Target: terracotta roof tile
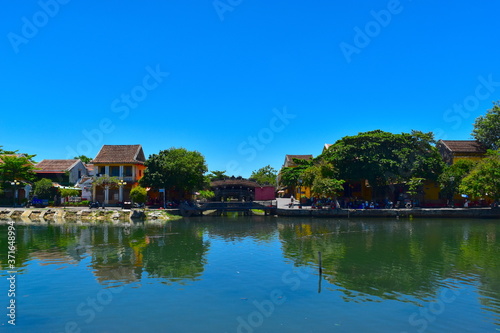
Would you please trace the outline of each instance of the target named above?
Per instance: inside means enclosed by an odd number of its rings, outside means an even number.
[[[125,163],[138,164],[144,164],[145,158],[143,150],[141,145],[103,145],[101,149],[97,155],[92,161],[93,164]]]
[[[487,149],[482,144],[475,140],[440,140],[451,152],[456,153],[477,153],[482,154],[486,153]]]
[[[70,170],[79,160],[77,159],[45,159],[35,165],[35,167],[39,170],[35,170],[35,172],[39,173],[52,172],[62,172]]]

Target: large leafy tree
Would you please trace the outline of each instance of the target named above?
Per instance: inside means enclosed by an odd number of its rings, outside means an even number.
[[[145,164],[147,168],[144,173],[144,177],[140,181],[141,186],[147,187],[162,188],[177,190],[184,192],[189,192],[203,188],[206,184],[206,179],[204,175],[208,170],[206,164],[204,156],[200,153],[196,151],[189,151],[183,148],[169,148],[171,149],[161,151],[157,154],[154,154],[149,157]]]
[[[294,167],[285,167],[281,169],[280,174],[279,181],[280,185],[286,186],[291,188],[293,193],[295,192],[295,188],[303,178],[305,170],[306,170],[313,165],[313,160],[306,160],[294,158],[293,161],[296,166]]]
[[[458,160],[453,164],[445,167],[438,179],[441,189],[442,193],[448,198],[453,198],[453,196],[459,192],[459,186],[463,178],[465,177],[473,170],[477,163],[476,161],[465,159],[461,159],[463,160]]]
[[[253,171],[250,177],[250,179],[254,179],[257,183],[262,184],[274,185],[276,182],[277,172],[274,168],[269,165],[267,165],[257,170]]]
[[[10,183],[15,180],[22,182],[31,183],[35,180],[35,167],[32,158],[35,155],[0,155],[1,162],[0,163],[0,187],[4,186],[8,187]]]
[[[484,144],[488,148],[493,150],[500,149],[500,101],[498,101],[493,103],[493,107],[487,111],[487,113],[483,116],[479,116],[475,121],[472,133],[472,136],[477,140]]]
[[[497,201],[500,200],[500,150],[496,151],[490,151],[488,157],[478,162],[475,168],[463,179],[459,188],[461,192],[477,198],[482,197],[489,197]]]
[[[395,134],[378,130],[347,136],[339,140],[319,157],[329,162],[339,171],[339,178],[350,180],[359,180],[366,179],[373,188],[393,183],[409,181],[413,177],[436,180],[445,164],[435,146],[432,133],[425,133],[418,131],[407,133]]]

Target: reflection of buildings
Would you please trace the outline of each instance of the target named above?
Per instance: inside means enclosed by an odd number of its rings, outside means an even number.
[[[54,250],[41,250],[35,251],[30,254],[31,258],[39,260],[39,265],[43,266],[57,264],[55,265],[68,264],[75,265],[79,262],[74,258],[61,249],[56,249]]]

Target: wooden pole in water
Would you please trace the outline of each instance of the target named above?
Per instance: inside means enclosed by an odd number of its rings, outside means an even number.
[[[322,260],[321,253],[322,252],[318,251],[319,262],[319,266],[318,287],[318,293],[321,293],[322,272]]]
[[[322,255],[321,251],[318,251],[319,263],[319,274],[322,275]]]

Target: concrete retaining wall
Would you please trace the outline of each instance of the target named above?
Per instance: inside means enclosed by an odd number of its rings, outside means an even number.
[[[368,209],[366,210],[356,209],[277,209],[277,216],[294,217],[402,217],[435,218],[487,218],[500,219],[500,208],[483,208],[479,209],[455,208],[427,209],[415,208],[413,209]]]

